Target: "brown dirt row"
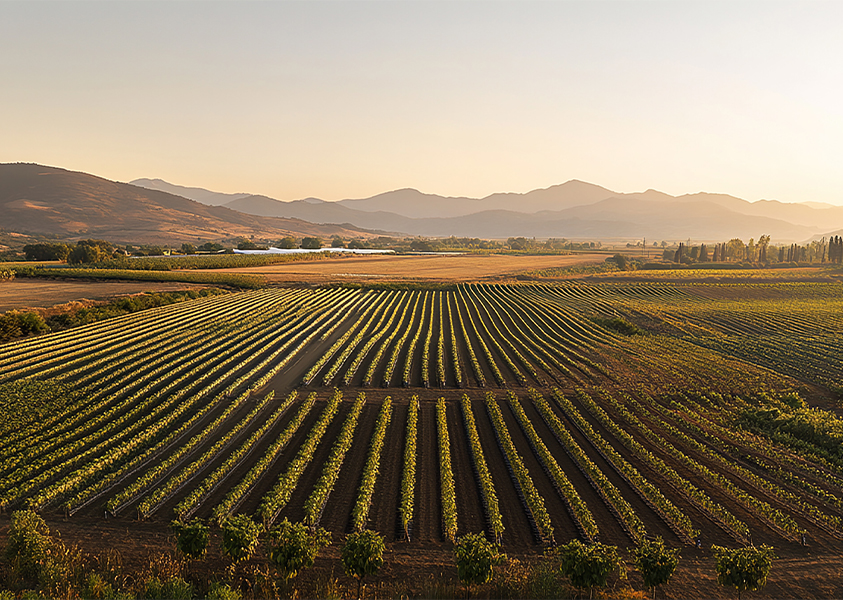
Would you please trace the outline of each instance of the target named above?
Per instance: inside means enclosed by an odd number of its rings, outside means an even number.
[[[380,472],[375,487],[367,527],[385,533],[389,540],[400,540],[403,534],[398,513],[401,491],[401,483],[403,475],[403,456],[406,440],[406,424],[409,407],[409,397],[398,401],[393,400],[393,412],[390,424],[386,434],[380,460]]]
[[[458,402],[447,402],[446,411],[450,443],[451,459],[455,485],[455,491],[457,506],[457,534],[475,533],[488,530],[486,513],[483,505],[481,493],[476,483],[476,473],[471,455],[469,443],[465,432],[461,409]],[[426,475],[428,477],[439,477],[439,464],[438,459],[434,466],[435,471]],[[435,422],[435,405],[426,407],[433,413]],[[487,463],[491,460],[486,456]],[[484,447],[484,456],[486,451]]]
[[[433,403],[427,402],[423,404],[420,401],[418,424],[416,484],[416,499],[413,520],[411,528],[411,543],[421,547],[441,540],[441,491],[438,474],[439,465],[438,451],[437,422]]]
[[[360,480],[367,457],[377,417],[381,407],[379,403],[367,400],[358,421],[352,444],[343,461],[339,476],[325,506],[320,525],[331,531],[339,533],[348,533],[350,529],[350,518],[351,512],[356,502]],[[392,528],[381,532],[389,539],[393,533]],[[377,497],[372,503],[381,504],[382,498]]]
[[[344,422],[350,411],[351,402],[342,402],[341,406],[318,445],[311,460],[300,477],[291,499],[287,506],[281,512],[277,520],[287,518],[292,521],[302,521],[304,517],[303,505],[321,475],[323,465],[329,456],[334,441],[341,431]],[[264,484],[263,478],[255,488],[248,501],[241,506],[237,513],[246,514],[253,514],[257,510],[264,495],[269,492],[282,473],[286,472],[287,461],[276,463],[276,475]],[[294,457],[298,449],[291,448],[290,459]]]

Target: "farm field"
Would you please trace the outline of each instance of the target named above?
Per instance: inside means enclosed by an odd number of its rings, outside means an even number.
[[[601,264],[606,258],[606,254],[540,255],[478,255],[472,254],[432,255],[394,255],[355,257],[349,256],[325,259],[317,261],[281,263],[272,266],[214,270],[217,272],[226,272],[262,275],[273,284],[294,283],[325,284],[339,281],[354,282],[393,281],[461,282],[504,279],[526,270],[540,268],[565,268],[577,265]]]
[[[159,282],[122,282],[100,281],[45,280],[19,278],[11,281],[3,282],[0,292],[0,313],[14,309],[37,308],[46,308],[71,302],[83,302],[87,300],[100,301],[123,295],[129,295],[147,292],[178,291],[198,287],[194,284]]]
[[[219,521],[241,513],[268,527],[285,518],[327,528],[336,540],[359,528],[379,530],[396,555],[412,556],[420,572],[435,572],[455,536],[482,531],[514,556],[537,556],[543,548],[575,538],[629,547],[650,536],[661,536],[699,566],[712,545],[771,544],[784,559],[830,565],[843,549],[843,459],[838,386],[842,376],[843,284],[832,282],[723,283],[580,280],[553,284],[464,284],[447,291],[424,289],[398,291],[334,288],[272,288],[197,299],[62,332],[0,346],[0,406],[7,417],[0,425],[0,507],[6,513],[25,506],[40,512],[70,539],[90,529],[162,536],[173,518]],[[774,589],[824,594],[815,583]],[[720,593],[703,584],[700,596]],[[828,583],[843,594],[843,580]]]

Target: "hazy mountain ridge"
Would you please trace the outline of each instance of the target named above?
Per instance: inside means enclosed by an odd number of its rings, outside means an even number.
[[[525,193],[497,193],[484,198],[446,197],[407,188],[364,198],[329,202],[314,198],[285,202],[259,195],[221,194],[203,188],[178,186],[156,179],[140,179],[136,182],[179,192],[179,195],[50,167],[0,164],[0,205],[5,229],[152,243],[246,237],[270,239],[290,234],[351,237],[371,235],[375,231],[424,236],[463,236],[487,238],[528,237],[563,237],[576,239],[721,240],[737,237],[746,239],[768,233],[778,242],[802,241],[843,227],[843,207],[818,207],[769,201],[750,202],[726,194],[696,193],[676,197],[654,190],[626,194],[577,180]],[[213,202],[234,197],[223,205],[213,206],[195,201],[191,196]]]
[[[359,227],[426,236],[463,236],[497,238],[514,236],[679,239],[724,239],[757,236],[763,232],[783,241],[800,241],[832,228],[843,227],[843,207],[819,204],[791,204],[765,200],[750,202],[731,195],[704,192],[674,196],[652,189],[634,193],[620,193],[576,179],[565,183],[524,193],[496,193],[483,198],[449,197],[424,193],[411,188],[390,191],[370,197],[329,202],[314,198],[286,202],[259,195],[238,198],[224,204],[229,208],[261,216],[283,216],[323,223],[351,223]]]
[[[221,206],[209,206],[181,196],[108,180],[89,174],[33,164],[0,164],[0,226],[5,230],[59,235],[66,238],[81,237],[103,238],[113,241],[156,244],[216,240],[235,237],[278,238],[288,235],[353,236],[371,234],[351,226],[319,225],[296,219],[272,217],[260,218]]]
[[[128,182],[132,185],[184,197],[211,206],[218,206],[232,201],[252,195],[245,193],[236,193],[234,194],[215,192],[203,188],[195,187],[188,187],[172,184],[160,179],[152,179],[142,178]]]

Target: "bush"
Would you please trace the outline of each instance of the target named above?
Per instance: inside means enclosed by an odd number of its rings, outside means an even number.
[[[305,237],[302,239],[301,248],[304,249],[320,249],[322,244],[320,237]]]
[[[593,318],[592,321],[604,328],[609,329],[628,336],[637,335],[643,335],[644,331],[635,324],[621,317],[616,317],[611,319],[603,318]]]
[[[180,577],[175,577],[164,582],[156,577],[152,577],[144,582],[142,597],[147,600],[191,600],[194,595],[194,589],[192,585]]]
[[[735,587],[739,600],[742,592],[758,590],[764,586],[770,571],[775,554],[772,547],[764,545],[758,547],[752,546],[736,549],[730,549],[714,545],[711,549],[716,561],[716,568],[718,576],[718,582],[722,587]]]
[[[665,547],[662,537],[651,540],[644,540],[642,544],[630,551],[635,558],[635,566],[642,576],[646,587],[653,589],[653,597],[656,597],[656,587],[668,583],[678,565],[679,555],[679,549],[673,549]]]
[[[312,531],[303,523],[291,523],[285,518],[278,526],[269,532],[268,541],[268,554],[270,562],[286,581],[295,577],[301,569],[311,567],[320,550],[330,544],[331,536],[329,532],[320,528]]]
[[[6,551],[6,557],[14,574],[29,583],[37,583],[41,578],[42,573],[50,558],[50,554],[53,544],[49,529],[45,521],[36,512],[29,510],[22,510],[12,513]]]
[[[239,591],[230,587],[230,586],[216,582],[212,582],[207,595],[207,600],[240,600],[241,596]]]
[[[12,310],[0,316],[0,342],[2,342],[34,334],[40,334],[50,331],[49,327],[41,316],[34,312],[23,312]]]
[[[573,541],[559,548],[561,559],[560,573],[570,580],[572,585],[577,588],[591,590],[595,587],[605,587],[609,576],[616,570],[621,578],[625,578],[625,569],[624,564],[618,553],[617,547],[596,543],[586,545],[577,540]]]
[[[346,539],[346,542],[342,549],[342,562],[347,575],[357,578],[358,582],[357,591],[357,597],[359,600],[363,580],[366,576],[375,575],[383,564],[383,555],[385,548],[384,538],[374,531],[368,530],[364,530],[350,534]]]
[[[180,552],[187,558],[196,559],[204,557],[209,541],[209,527],[200,519],[195,519],[188,523],[183,523],[179,521],[172,521],[171,527],[176,537],[177,546]]]
[[[235,561],[248,560],[254,552],[257,547],[262,527],[256,523],[248,515],[234,515],[225,520],[222,527],[223,533],[222,548],[223,552]]]
[[[482,533],[472,533],[459,538],[454,548],[454,552],[458,570],[458,576],[461,582],[468,586],[487,583],[491,580],[494,572],[494,567],[503,564],[507,557],[501,553],[496,545],[488,541]]]
[[[84,583],[81,593],[82,598],[86,600],[114,600],[120,596],[114,591],[113,586],[109,583],[98,573],[89,573]]]

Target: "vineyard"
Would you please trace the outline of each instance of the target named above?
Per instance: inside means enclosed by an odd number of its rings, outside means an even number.
[[[452,290],[266,289],[211,296],[0,346],[0,508],[7,512],[23,507],[71,519],[109,518],[128,527],[136,520],[162,524],[199,517],[217,523],[241,513],[268,527],[286,518],[341,535],[370,527],[385,535],[388,542],[429,545],[481,530],[507,548],[536,549],[577,539],[629,546],[658,535],[674,546],[742,545],[752,541],[799,549],[804,544],[836,553],[843,545],[843,425],[833,412],[808,407],[802,397],[829,405],[843,375],[843,284],[822,282],[732,283],[617,282],[457,286]]]

